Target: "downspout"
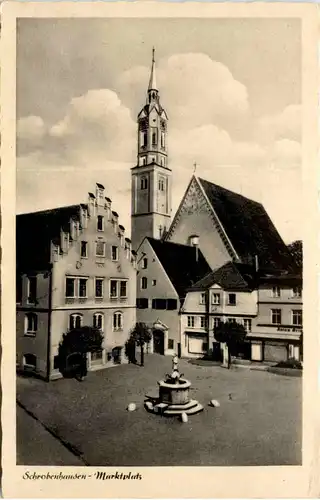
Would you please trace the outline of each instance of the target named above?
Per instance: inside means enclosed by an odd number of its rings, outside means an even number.
[[[53,284],[52,276],[52,272],[53,266],[51,266],[51,269],[49,273],[49,287],[48,308],[48,325],[47,346],[47,374],[46,378],[48,382],[50,381],[51,365],[51,336],[52,314],[52,297],[53,289],[52,282]]]

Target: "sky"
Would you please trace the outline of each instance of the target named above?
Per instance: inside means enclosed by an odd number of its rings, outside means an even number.
[[[134,19],[79,19],[19,19],[17,27],[17,213],[28,212],[86,201],[87,192],[94,190],[96,181],[104,185],[122,224],[130,235],[131,167],[135,166],[137,158],[137,114],[145,103],[153,45],[156,50],[157,78],[161,102],[169,117],[168,128],[169,163],[173,177],[173,212],[177,209],[197,163],[196,175],[263,203],[286,243],[302,237],[301,194],[301,54],[300,21],[295,19],[198,18]]]

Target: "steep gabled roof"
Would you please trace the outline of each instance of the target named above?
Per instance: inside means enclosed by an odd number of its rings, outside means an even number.
[[[71,218],[79,219],[80,204],[31,213],[17,215],[16,220],[16,251],[17,267],[21,272],[33,269],[36,270],[47,269],[50,263],[50,242],[53,241],[59,242],[61,229],[69,230],[69,223]],[[83,207],[87,205],[81,204]]]
[[[289,251],[264,208],[262,204],[247,198],[203,179],[197,178],[204,191],[224,230],[240,258],[243,263],[250,264],[254,263],[255,256],[258,256],[259,267],[266,269],[290,269],[294,268],[294,263],[291,255]]]
[[[210,272],[210,268],[200,250],[198,250],[198,260],[196,257],[196,249],[193,247],[151,238],[148,237],[147,239],[157,256],[159,260],[180,298],[185,297],[186,289],[195,283],[209,272]]]
[[[254,275],[254,270],[251,266],[235,263],[230,261],[219,268],[209,273],[190,288],[190,291],[200,290],[204,290],[216,284],[225,290],[240,291],[251,291],[255,286],[256,281]]]

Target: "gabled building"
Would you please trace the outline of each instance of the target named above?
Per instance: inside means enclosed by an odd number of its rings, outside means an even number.
[[[290,253],[264,208],[261,204],[203,179],[193,176],[189,184],[168,232],[165,240],[188,245],[191,237],[196,234],[199,236],[199,247],[212,269],[216,269],[231,260],[240,263],[254,266],[258,265],[259,269],[268,270],[272,273],[277,270],[289,271],[295,266]]]
[[[59,377],[57,359],[58,347],[64,333],[73,328],[86,325],[97,326],[103,333],[104,339],[102,351],[88,356],[88,369],[95,369],[114,365],[125,361],[124,346],[130,331],[136,321],[136,268],[135,256],[131,251],[131,240],[125,237],[124,227],[119,224],[117,212],[111,210],[111,199],[104,197],[104,187],[97,183],[95,195],[90,192],[87,203],[33,213],[18,215],[16,219],[17,281],[17,366],[19,370],[30,370],[47,379]]]
[[[154,239],[146,236],[139,248],[137,256],[137,321],[146,323],[152,331],[152,340],[150,346],[150,352],[165,354],[181,353],[180,310],[183,305],[187,288],[196,282],[210,271],[209,267],[201,252],[198,248]]]
[[[253,269],[248,266],[232,262],[228,262],[216,270],[211,272],[188,289],[181,314],[182,355],[188,357],[198,357],[211,351],[216,359],[220,359],[220,344],[214,339],[214,328],[221,322],[235,322],[243,324],[249,335],[252,330],[252,324],[258,312],[257,299],[258,295],[256,290]],[[243,346],[239,346],[239,355],[244,358],[251,359],[251,351],[250,342],[246,342]]]
[[[258,297],[258,313],[253,323],[251,336],[252,350],[252,359],[256,361],[279,361],[294,358],[299,360],[303,360],[303,342],[302,338],[303,328],[302,278],[301,273],[291,273],[265,274],[260,276],[257,289]]]

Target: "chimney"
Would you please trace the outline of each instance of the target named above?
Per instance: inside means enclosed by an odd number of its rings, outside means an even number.
[[[118,226],[119,230],[118,235],[119,233],[120,243],[123,248],[124,244],[125,238],[124,239],[125,228],[121,225]]]
[[[195,247],[196,261],[197,263],[199,259],[199,236],[195,234],[189,237],[189,241],[191,246]]]
[[[106,197],[105,198],[105,208],[107,211],[107,217],[110,222],[111,219],[111,206],[112,202],[110,198]]]
[[[105,189],[103,185],[98,183],[96,183],[96,196],[97,206],[103,207],[104,205],[104,189]]]
[[[114,226],[114,230],[117,235],[118,229],[118,219],[119,217],[117,212],[113,211],[112,212],[112,223]]]

